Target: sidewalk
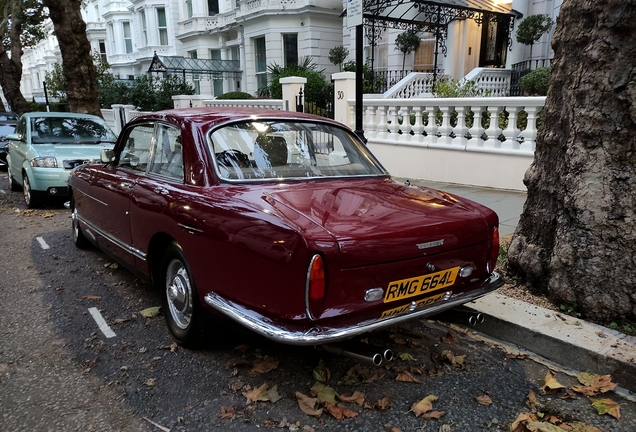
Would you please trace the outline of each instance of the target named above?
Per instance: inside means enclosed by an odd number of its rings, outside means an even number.
[[[465,305],[476,311],[487,315],[485,322],[472,328],[497,339],[514,344],[568,368],[599,374],[610,374],[613,381],[632,392],[636,392],[636,337],[628,336],[613,330],[499,294],[494,293]],[[416,180],[410,180],[412,184],[435,188],[467,198],[492,208],[498,213],[500,220],[500,235],[504,236],[513,233],[523,209],[526,193]]]

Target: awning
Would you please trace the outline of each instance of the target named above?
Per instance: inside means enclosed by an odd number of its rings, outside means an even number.
[[[236,60],[195,59],[176,56],[160,56],[155,54],[148,70],[149,73],[169,73],[192,74],[225,75],[230,74],[239,76],[242,72],[240,68],[240,61]]]

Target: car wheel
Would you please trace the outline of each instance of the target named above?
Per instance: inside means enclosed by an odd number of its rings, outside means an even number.
[[[23,190],[24,200],[26,204],[27,208],[35,208],[38,204],[36,199],[34,198],[29,179],[27,174],[23,174]]]
[[[194,283],[182,250],[176,243],[172,243],[166,252],[162,260],[160,281],[163,294],[164,315],[169,329],[176,341],[180,344],[186,346],[191,346],[195,344],[200,322],[202,318],[202,311],[200,307]]]
[[[71,214],[72,228],[72,233],[73,241],[76,247],[80,249],[86,249],[92,246],[91,242],[87,239],[83,233],[79,224],[78,215],[77,209],[75,207],[73,201],[71,201],[72,210]]]
[[[10,169],[8,169],[8,175],[9,187],[10,191],[17,191],[20,189],[18,184],[15,181],[12,176],[10,172]]]

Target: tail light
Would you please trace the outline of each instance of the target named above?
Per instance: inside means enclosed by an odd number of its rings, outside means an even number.
[[[317,254],[312,257],[309,265],[307,274],[305,298],[306,311],[307,315],[311,320],[315,320],[320,314],[324,305],[324,301],[326,290],[326,282],[324,265],[322,257]]]
[[[493,230],[491,245],[490,259],[489,260],[487,270],[490,273],[494,271],[498,259],[499,253],[499,234],[498,229],[496,226]]]

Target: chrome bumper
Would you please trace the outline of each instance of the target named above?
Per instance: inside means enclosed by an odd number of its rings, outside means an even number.
[[[230,300],[225,299],[215,293],[209,293],[204,297],[205,303],[218,312],[241,324],[252,331],[277,342],[293,345],[306,346],[337,342],[365,333],[389,327],[417,318],[425,318],[474,300],[496,290],[502,286],[504,282],[499,273],[493,272],[488,280],[479,289],[464,293],[453,294],[448,299],[414,311],[406,311],[401,314],[383,318],[378,318],[329,327],[314,326],[308,329],[297,324],[282,320],[277,321],[258,313]]]

